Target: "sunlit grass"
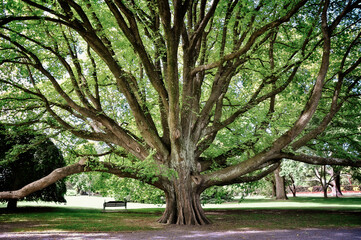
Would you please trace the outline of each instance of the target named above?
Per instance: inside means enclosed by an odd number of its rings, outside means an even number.
[[[242,208],[257,209],[272,209],[276,208],[283,209],[300,209],[298,208],[307,209],[325,209],[323,208],[338,210],[361,210],[361,198],[357,197],[330,198],[316,197],[292,197],[287,200],[260,199],[245,199],[238,205],[235,206]]]
[[[318,197],[300,197],[296,198],[291,198],[286,201],[277,201],[270,199],[246,199],[240,204],[214,205],[206,210],[208,216],[214,223],[209,227],[219,230],[266,229],[322,228],[347,227],[361,227],[361,198],[350,197],[342,198],[331,198],[325,199]],[[158,229],[166,228],[167,226],[155,222],[161,215],[164,209],[160,208],[150,209],[138,209],[120,210],[113,212],[102,212],[101,209],[83,209],[68,207],[21,207],[18,211],[12,212],[8,212],[4,207],[0,209],[0,231],[14,231],[18,232],[31,231],[66,231],[89,232],[105,232],[134,231]],[[222,208],[226,206],[231,208]]]

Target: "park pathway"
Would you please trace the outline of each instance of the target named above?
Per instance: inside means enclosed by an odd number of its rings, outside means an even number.
[[[179,228],[175,229],[169,229],[166,231],[147,231],[118,233],[77,233],[65,232],[37,233],[33,232],[29,233],[0,233],[0,239],[33,240],[44,239],[51,240],[55,239],[76,240],[89,239],[96,240],[158,240],[181,240],[185,239],[208,240],[277,240],[357,240],[361,239],[361,228],[351,229],[311,229],[289,230],[257,231],[198,231],[194,230],[190,231],[185,231]]]

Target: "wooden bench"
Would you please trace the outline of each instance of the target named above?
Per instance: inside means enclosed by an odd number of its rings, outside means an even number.
[[[125,207],[126,210],[127,208],[127,201],[125,200],[123,201],[112,201],[104,202],[103,205],[103,211],[105,211],[105,208],[108,207]]]

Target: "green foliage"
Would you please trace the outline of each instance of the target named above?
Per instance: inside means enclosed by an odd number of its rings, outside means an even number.
[[[269,197],[273,197],[274,191],[273,186],[274,188],[273,181],[273,173],[270,174],[264,178],[255,182],[253,182],[253,187],[250,192],[251,194],[252,195]]]
[[[25,133],[16,131],[12,132],[3,128],[0,134],[0,160],[2,164],[0,166],[0,191],[5,191],[18,190],[27,184],[47,175],[56,168],[65,166],[65,162],[61,153],[51,140],[42,135],[36,135],[30,131]],[[40,191],[31,194],[23,199],[27,201],[40,200],[45,201],[66,202],[63,196],[65,195],[66,189],[64,180],[61,180]]]
[[[87,173],[70,177],[69,180],[71,183],[72,187],[78,191],[98,193],[104,196],[113,197],[118,200],[128,199],[126,200],[128,201],[143,203],[163,204],[165,199],[163,191],[160,190],[152,186],[133,179],[124,178],[120,178],[116,176],[105,173]]]
[[[285,177],[286,180],[289,180],[291,176],[292,177],[296,186],[308,186],[310,183],[306,180],[309,175],[310,169],[310,165],[303,163],[293,161],[289,160],[285,160],[283,161],[282,162],[282,169],[280,175]]]
[[[247,196],[253,193],[258,185],[256,181],[251,183],[234,184],[227,186],[214,186],[207,189],[201,194],[201,203],[204,204],[212,203],[217,204],[221,204],[221,203],[234,201],[236,197],[237,197],[240,202]]]
[[[214,186],[205,190],[201,195],[201,202],[202,204],[213,203],[218,204],[226,202],[229,202],[233,200],[235,195],[235,192],[233,188],[229,186],[225,187],[226,186],[220,187],[222,186]]]

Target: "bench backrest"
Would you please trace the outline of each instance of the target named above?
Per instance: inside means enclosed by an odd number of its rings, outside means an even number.
[[[126,207],[126,201],[110,201],[108,202],[104,202],[103,206],[104,208],[107,207]]]

